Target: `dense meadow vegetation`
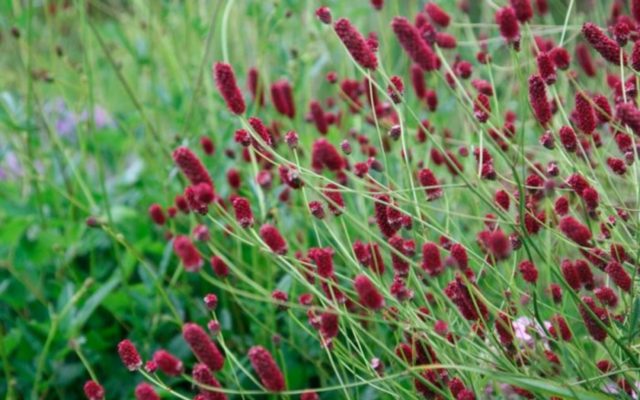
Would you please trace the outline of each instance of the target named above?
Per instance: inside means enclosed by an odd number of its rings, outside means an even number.
[[[0,394],[6,399],[354,399],[637,399],[640,392],[640,301],[635,284],[640,254],[639,112],[637,75],[640,70],[640,0],[217,0],[213,1],[35,0],[1,2],[0,20]]]

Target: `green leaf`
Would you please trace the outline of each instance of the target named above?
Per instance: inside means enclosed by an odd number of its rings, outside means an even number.
[[[634,301],[631,313],[630,314],[628,320],[629,331],[627,339],[630,341],[633,341],[640,331],[639,321],[640,319],[640,298],[636,298]]]
[[[22,339],[22,333],[19,328],[14,328],[5,335],[2,339],[3,343],[2,346],[4,350],[5,355],[10,355],[17,346],[21,343]]]
[[[120,274],[117,274],[106,283],[101,285],[99,289],[89,297],[80,310],[76,313],[73,324],[73,329],[81,329],[82,327],[95,310],[110,293],[116,287],[120,284],[121,280]]]

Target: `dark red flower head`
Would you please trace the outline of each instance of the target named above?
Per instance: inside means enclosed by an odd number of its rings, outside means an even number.
[[[450,16],[436,4],[432,2],[428,2],[425,6],[424,9],[426,13],[432,21],[435,24],[445,28],[449,25],[450,21]]]
[[[189,149],[185,147],[178,147],[173,153],[173,157],[174,161],[190,182],[195,185],[201,183],[206,183],[213,187],[213,183],[209,174],[199,158]]]
[[[329,209],[333,215],[338,216],[342,214],[344,210],[345,205],[343,197],[339,187],[333,183],[328,183],[322,191],[323,194],[326,198]]]
[[[586,261],[582,259],[578,259],[573,263],[575,272],[577,275],[580,281],[584,286],[588,290],[592,290],[595,284],[593,275],[589,265]]]
[[[529,283],[536,284],[538,277],[538,271],[535,265],[529,260],[525,260],[520,263],[518,267],[519,270],[522,275],[524,280]]]
[[[219,382],[214,378],[210,369],[204,364],[197,364],[193,367],[192,374],[193,380],[199,385],[203,385],[199,389],[202,396],[204,400],[227,400],[226,394],[219,392],[207,389],[210,387],[215,388],[220,388],[221,386]]]
[[[636,40],[633,45],[631,56],[631,66],[636,72],[640,71],[640,40]]]
[[[491,112],[491,108],[489,99],[485,94],[479,93],[476,98],[473,104],[473,110],[475,118],[481,123],[487,122],[490,116]]]
[[[258,375],[264,387],[271,392],[279,392],[285,390],[285,382],[283,374],[270,353],[263,346],[255,346],[250,348],[248,353],[248,357],[254,370]]]
[[[376,10],[380,10],[383,8],[384,4],[384,0],[370,0],[371,4]]]
[[[247,79],[247,84],[253,98],[259,106],[264,106],[264,89],[259,78],[259,73],[257,67],[251,67],[248,72]]]
[[[481,299],[471,294],[473,293],[468,289],[467,285],[460,276],[456,276],[455,280],[451,281],[444,290],[445,295],[458,307],[458,309],[465,319],[470,320],[486,319],[488,316],[488,311]]]
[[[551,327],[549,328],[549,332],[554,338],[558,339],[560,338],[565,341],[570,341],[572,337],[571,331],[565,319],[560,315],[555,314],[550,321]]]
[[[551,119],[552,115],[547,96],[546,87],[545,83],[540,75],[532,75],[529,79],[529,99],[534,115],[541,125],[546,126]]]
[[[454,266],[461,270],[465,270],[469,267],[468,256],[464,246],[458,243],[456,243],[451,245],[450,250],[450,257],[454,262]]]
[[[364,38],[351,23],[348,19],[340,18],[334,25],[335,31],[351,55],[358,64],[364,68],[374,70],[377,68],[378,62],[377,58],[374,52],[370,47],[368,43]]]
[[[626,173],[627,169],[626,164],[622,159],[611,157],[609,157],[606,161],[609,167],[615,174],[619,175],[623,175]]]
[[[559,304],[562,302],[562,288],[557,283],[553,283],[549,285],[549,289],[548,290],[554,303]]]
[[[510,319],[509,315],[501,311],[495,321],[495,325],[499,340],[501,344],[507,346],[512,344],[514,339],[514,335],[511,318]]]
[[[607,332],[600,324],[609,325],[609,317],[606,310],[597,306],[592,298],[584,295],[581,300],[585,305],[580,304],[579,310],[585,325],[589,333],[596,341],[603,342],[607,336]],[[591,315],[595,314],[596,319]]]
[[[84,393],[88,400],[103,400],[105,395],[104,389],[97,381],[89,380],[84,384],[83,389]]]
[[[167,221],[166,220],[162,207],[158,204],[152,204],[149,208],[148,212],[152,220],[158,225],[163,225]]]
[[[206,365],[210,369],[213,371],[218,371],[224,366],[224,357],[220,352],[215,344],[209,337],[207,333],[199,325],[192,323],[187,323],[183,325],[182,333],[183,337],[199,361]]]
[[[387,93],[395,104],[399,104],[402,100],[404,92],[404,84],[402,78],[395,75],[390,78],[390,83],[387,88]]]
[[[539,74],[543,79],[546,84],[551,85],[556,81],[557,75],[556,77],[555,65],[549,53],[547,52],[540,52],[537,57],[536,60],[538,66],[538,70]]]
[[[595,103],[593,107],[599,122],[604,123],[610,122],[613,114],[610,106],[606,96],[599,94],[595,94],[592,99],[594,103]]]
[[[293,91],[290,82],[286,79],[280,79],[272,84],[271,89],[271,95],[274,106],[279,113],[292,119],[295,117],[295,104],[293,98]]]
[[[259,233],[262,239],[273,252],[279,255],[283,255],[287,253],[288,249],[287,243],[280,233],[278,229],[274,226],[270,224],[265,224],[261,226]]]
[[[387,238],[392,237],[400,228],[400,226],[390,224],[388,212],[391,201],[388,195],[384,194],[379,194],[374,196],[374,214],[376,222],[382,234]]]
[[[501,189],[501,190],[496,191],[494,198],[496,204],[501,207],[504,211],[508,211],[510,206],[510,199],[509,195],[506,191]]]
[[[424,79],[424,73],[420,66],[416,64],[412,64],[411,69],[411,80],[416,96],[420,99],[424,98],[426,93],[426,85]]]
[[[182,262],[186,271],[191,272],[195,272],[199,271],[203,264],[203,261],[201,255],[191,241],[187,236],[180,235],[174,239],[173,248],[176,254]]]
[[[327,7],[319,7],[315,12],[315,13],[317,17],[322,23],[326,24],[330,24],[332,20],[331,10]]]
[[[310,390],[303,392],[300,396],[300,400],[318,400],[320,399],[316,392]]]
[[[325,211],[323,205],[320,201],[314,201],[316,200],[308,202],[308,206],[310,211],[313,216],[318,219],[324,219],[325,217]]]
[[[157,350],[153,356],[153,360],[159,369],[164,373],[170,376],[177,376],[181,374],[183,369],[183,362],[168,352],[164,350]]]
[[[215,151],[215,146],[212,140],[206,136],[202,136],[200,139],[200,144],[203,150],[206,155],[212,155]]]
[[[495,15],[495,20],[499,27],[500,33],[506,42],[514,45],[517,49],[519,45],[520,35],[519,26],[515,11],[512,7],[508,6],[498,10]]]
[[[215,194],[212,186],[207,183],[200,183],[189,186],[185,189],[184,196],[189,208],[195,212],[204,215],[208,213],[208,205],[212,203],[215,199]]]
[[[573,129],[569,126],[562,126],[559,131],[559,135],[561,143],[567,152],[575,152],[577,148],[577,137]]]
[[[586,134],[591,134],[595,130],[596,126],[596,115],[591,103],[590,99],[582,92],[578,92],[575,96],[576,114],[575,112],[576,120],[575,119],[576,125],[580,130]]]
[[[151,385],[144,382],[137,385],[134,393],[136,400],[160,400],[160,398]]]
[[[592,77],[596,75],[596,69],[591,56],[589,49],[585,43],[579,43],[576,47],[576,58],[579,64],[585,73],[588,77]]]
[[[419,171],[418,178],[420,185],[424,187],[426,192],[428,201],[432,201],[442,197],[443,191],[438,180],[430,169],[425,168]]]
[[[588,227],[579,222],[578,220],[571,216],[565,216],[560,220],[559,227],[562,232],[565,235],[574,242],[582,246],[589,247],[591,243],[592,234]]]
[[[606,265],[605,271],[609,276],[614,283],[624,291],[628,292],[631,290],[633,283],[631,278],[622,265],[616,261],[611,261]]]
[[[568,69],[570,65],[571,57],[569,53],[565,48],[560,47],[556,47],[551,50],[550,54],[550,58],[551,58],[556,68],[561,69],[559,70],[564,70]]]
[[[619,65],[622,60],[623,65],[627,65],[627,58],[626,54],[622,53],[622,59],[621,56],[621,48],[616,42],[616,41],[608,37],[601,28],[590,22],[586,22],[582,28],[582,34],[589,43],[597,52],[601,54],[603,58],[613,64]]]
[[[244,100],[241,92],[237,85],[234,72],[231,65],[219,62],[214,64],[213,73],[217,88],[222,96],[231,112],[238,115],[243,114],[246,108]]]
[[[312,148],[312,159],[311,164],[313,169],[320,171],[325,168],[335,172],[341,170],[344,166],[344,161],[340,154],[334,146],[324,138],[314,141]]]
[[[422,245],[422,268],[431,276],[437,276],[444,271],[444,266],[441,259],[440,255],[440,251],[436,243],[428,242]]]
[[[324,248],[310,248],[308,254],[309,258],[313,261],[316,266],[318,275],[324,278],[329,278],[333,277],[334,273],[333,260],[333,250],[329,247]]]
[[[533,10],[531,5],[530,0],[510,0],[510,3],[515,12],[517,19],[522,23],[529,21],[533,16]]]
[[[410,266],[408,262],[401,256],[410,257],[410,255],[405,246],[405,240],[401,237],[396,235],[388,240],[389,244],[395,251],[392,251],[391,254],[392,266],[396,274],[400,276],[405,276],[408,274]]]
[[[354,286],[359,298],[359,303],[365,307],[375,311],[384,307],[385,303],[384,297],[380,293],[373,283],[366,275],[360,274],[355,277],[354,282]]]
[[[616,116],[621,122],[629,127],[633,132],[635,134],[640,136],[640,110],[631,103],[621,103],[616,106]]]
[[[261,119],[256,117],[249,117],[248,121],[254,131],[266,145],[271,146],[273,145],[273,141],[271,136],[268,130]],[[251,138],[251,141],[254,142],[254,145],[259,148],[259,144],[256,139]]]
[[[369,246],[359,240],[357,240],[353,243],[352,248],[356,258],[361,264],[366,266],[370,263],[371,259],[371,255]]]
[[[618,297],[613,289],[608,287],[604,286],[595,289],[594,293],[596,297],[600,302],[608,307],[613,308],[617,307],[618,301]]]
[[[232,201],[232,205],[234,209],[236,220],[241,227],[246,228],[251,227],[254,223],[254,219],[250,203],[245,197],[235,196]]]
[[[229,272],[229,269],[227,265],[220,256],[212,256],[210,261],[211,265],[213,271],[217,276],[224,277],[228,276]]]
[[[398,40],[411,59],[425,71],[431,71],[437,69],[437,58],[431,47],[423,40],[418,31],[405,17],[394,17],[392,24],[392,28]]]
[[[588,181],[582,175],[578,173],[574,173],[567,178],[566,183],[578,196],[582,197],[584,190],[591,187]]]
[[[313,121],[320,134],[326,135],[328,131],[328,123],[323,109],[321,105],[318,101],[314,100],[310,102],[310,114]]]
[[[126,339],[120,342],[117,347],[119,355],[125,367],[131,371],[139,369],[142,365],[142,361],[140,356],[134,344],[130,340]]]
[[[320,316],[320,332],[324,341],[326,345],[334,338],[338,335],[339,331],[339,315],[332,311],[324,311]]]

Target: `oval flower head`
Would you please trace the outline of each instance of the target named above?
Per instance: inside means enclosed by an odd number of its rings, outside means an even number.
[[[354,282],[354,286],[358,295],[360,304],[372,310],[378,310],[384,307],[385,303],[384,297],[379,292],[375,286],[366,275],[360,274],[355,277]]]
[[[428,201],[432,201],[442,197],[443,193],[442,189],[436,177],[433,172],[429,169],[426,168],[419,171],[418,178],[421,186],[425,187],[425,193],[426,191]]]
[[[430,2],[425,5],[424,9],[426,13],[433,22],[433,23],[445,28],[449,25],[450,21],[450,16],[441,8],[437,4]]]
[[[332,18],[331,11],[328,7],[319,7],[315,12],[316,16],[321,22],[325,24],[329,24],[332,22]]]
[[[268,390],[274,392],[279,392],[285,390],[285,381],[282,373],[272,356],[263,346],[252,346],[248,353],[248,357],[254,370],[258,375],[263,386]]]
[[[601,28],[590,22],[586,22],[582,28],[582,33],[584,37],[595,50],[602,55],[604,59],[615,65],[619,65],[622,61],[623,66],[627,64],[627,55],[623,53],[621,54],[621,48],[616,42],[616,41],[608,37]]]
[[[588,227],[579,222],[578,220],[571,216],[564,216],[560,221],[559,226],[562,233],[570,239],[577,244],[583,246],[588,247],[592,244],[590,244],[592,236],[591,232]]]
[[[422,38],[417,28],[404,17],[394,17],[392,24],[392,28],[400,44],[411,59],[425,71],[431,71],[436,69],[438,64],[437,57],[430,46]]]
[[[165,350],[161,349],[154,353],[153,360],[158,369],[159,369],[164,373],[170,376],[177,376],[181,374],[183,370],[183,365],[182,361],[171,354]]]
[[[192,184],[195,185],[202,183],[206,183],[213,187],[213,183],[209,174],[200,160],[191,150],[186,147],[178,147],[172,154],[173,159],[176,164],[183,173]]]
[[[213,74],[216,85],[226,104],[231,112],[238,115],[243,114],[246,108],[245,103],[240,90],[237,85],[234,72],[231,65],[219,62],[214,64],[213,69]]]
[[[495,15],[495,20],[499,27],[500,33],[506,42],[514,45],[515,49],[517,50],[519,46],[520,36],[519,26],[515,11],[512,7],[508,6],[498,10]]]
[[[166,221],[166,216],[165,218],[164,212],[162,208],[159,204],[151,204],[148,210],[150,216],[154,223],[158,225],[164,225]]]
[[[517,266],[524,280],[529,283],[536,284],[538,277],[538,271],[536,267],[532,262],[528,260],[524,260]]]
[[[377,68],[378,61],[376,55],[362,35],[355,28],[348,19],[340,18],[334,25],[334,30],[350,54],[357,63],[364,68],[374,70]]]
[[[193,368],[192,374],[193,380],[204,387],[199,387],[203,400],[226,400],[227,398],[225,394],[220,392],[215,392],[215,391],[206,389],[205,387],[220,388],[221,386],[219,382],[214,378],[209,368],[204,364],[196,364]]]
[[[592,298],[584,295],[581,299],[584,305],[580,304],[579,310],[586,328],[590,335],[598,342],[603,342],[608,335],[606,330],[600,325],[603,324],[608,327],[609,323],[609,317],[606,310],[597,306]],[[594,313],[597,319],[593,317]]]
[[[134,344],[130,340],[126,339],[120,342],[117,347],[118,353],[123,363],[130,371],[134,371],[138,369],[142,366],[142,361],[138,352]]]
[[[335,216],[339,216],[343,213],[345,206],[344,200],[340,189],[337,185],[333,183],[328,183],[322,191],[322,193],[326,198],[330,212]]]
[[[202,258],[200,254],[189,238],[181,235],[175,238],[173,246],[174,251],[183,263],[184,267],[187,272],[196,272],[200,270],[203,264]]]
[[[193,323],[186,323],[183,327],[182,331],[183,337],[199,361],[201,362],[213,371],[218,371],[223,367],[225,358],[220,352],[215,344],[209,337],[202,327]]]
[[[273,252],[279,255],[283,255],[287,253],[288,249],[287,243],[280,233],[277,228],[269,224],[265,224],[261,226],[259,233],[262,239]]]
[[[534,115],[541,125],[546,126],[551,119],[552,116],[547,96],[545,83],[540,75],[532,75],[529,79],[529,99]]]
[[[88,400],[103,400],[105,395],[104,389],[97,381],[89,380],[84,384],[83,389],[84,393]]]
[[[151,385],[144,382],[137,385],[135,389],[134,393],[136,400],[160,400],[160,398]]]
[[[232,205],[234,209],[236,220],[241,227],[246,228],[251,227],[254,222],[254,218],[249,201],[245,197],[235,196],[232,201]]]

